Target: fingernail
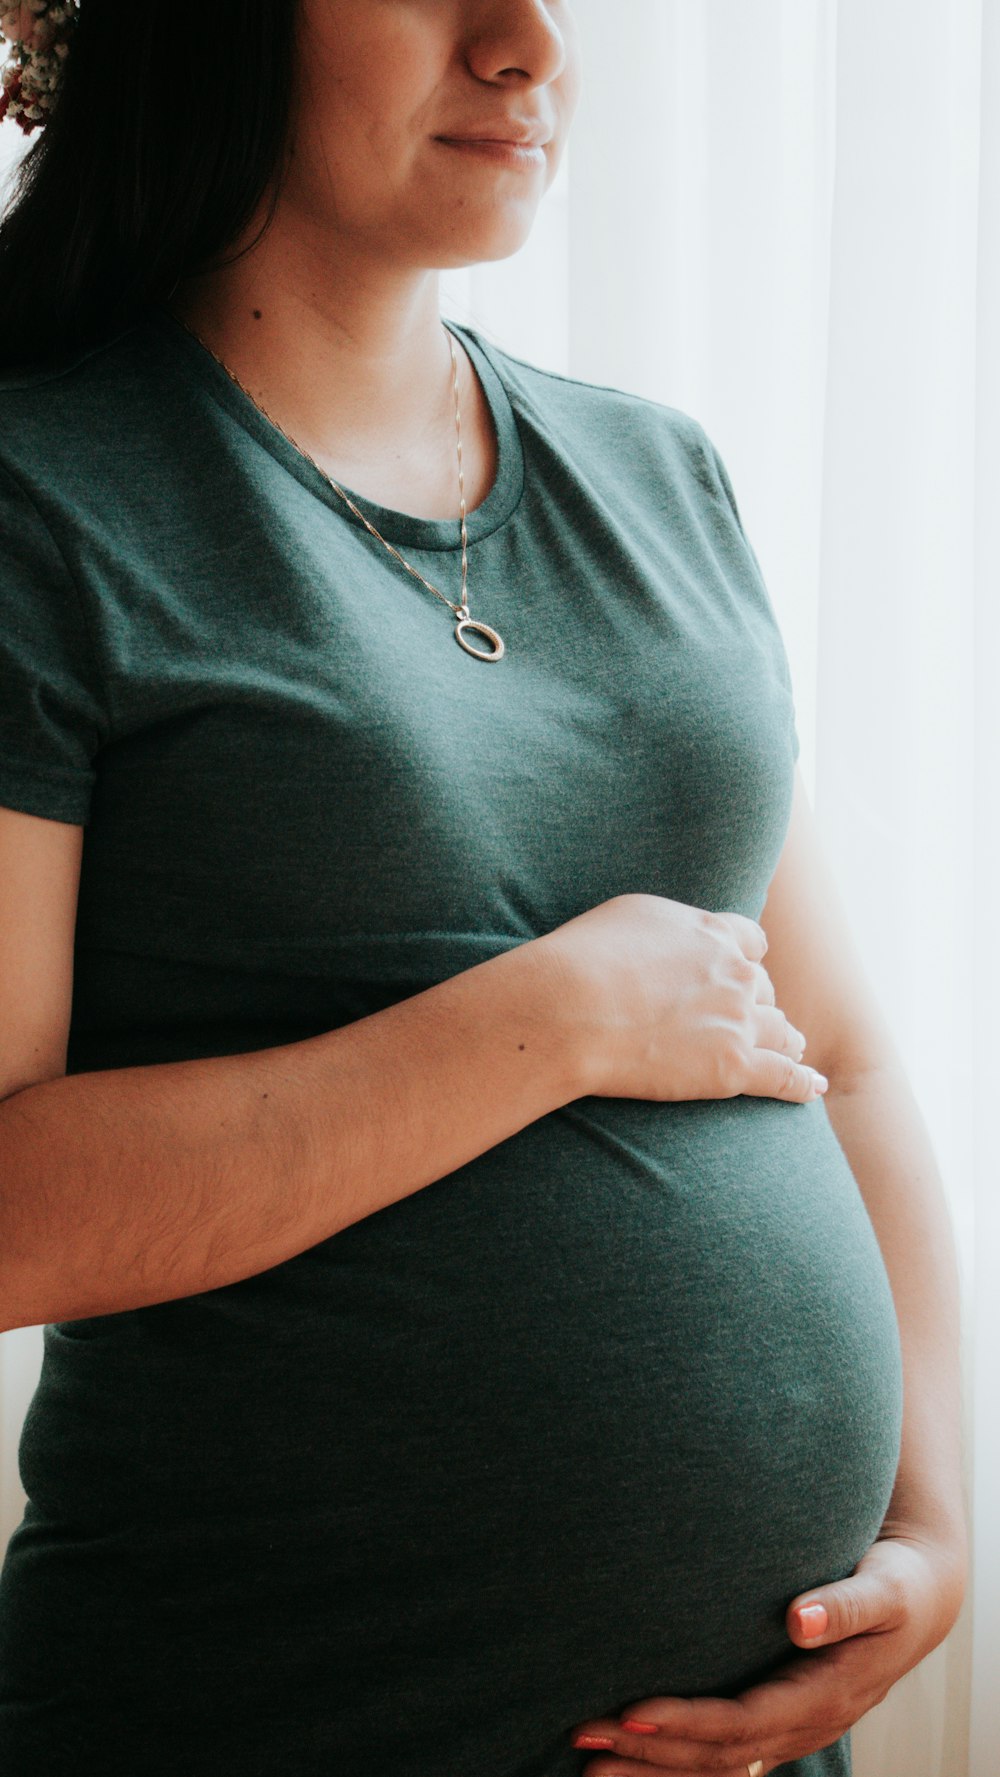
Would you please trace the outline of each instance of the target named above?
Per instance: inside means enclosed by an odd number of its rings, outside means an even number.
[[[659,1729],[657,1724],[629,1718],[622,1721],[621,1726],[628,1732],[647,1735],[657,1733]]]
[[[575,1747],[589,1749],[613,1750],[615,1746],[614,1740],[605,1736],[582,1734],[577,1734],[572,1737],[572,1742]]]
[[[814,1085],[818,1091],[823,1092],[827,1090],[829,1082],[827,1078],[814,1070]]]
[[[825,1633],[828,1627],[828,1614],[824,1606],[820,1604],[797,1608],[796,1614],[801,1629],[808,1638],[814,1638]]]

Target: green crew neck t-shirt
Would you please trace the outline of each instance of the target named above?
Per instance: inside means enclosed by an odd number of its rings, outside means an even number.
[[[0,1766],[7,1777],[356,1777],[576,1777],[588,1759],[568,1739],[577,1723],[656,1695],[727,1694],[764,1675],[789,1652],[783,1612],[795,1592],[847,1575],[879,1531],[895,1477],[901,1416],[899,1344],[889,1287],[870,1221],[823,1104],[746,1097],[680,1103],[580,1097],[436,1182],[270,1269],[224,1288],[116,1314],[50,1325],[18,1455],[28,1502],[0,1572]],[[268,1049],[351,1023],[630,891],[759,918],[787,830],[797,746],[789,669],[776,620],[720,457],[698,422],[674,407],[542,370],[449,320],[482,383],[500,448],[495,485],[467,519],[470,611],[504,637],[503,659],[481,664],[455,643],[453,614],[393,559],[312,465],[170,314],[154,309],[112,340],[67,360],[0,377],[0,804],[85,828],[68,1061],[70,1073]],[[347,490],[385,538],[455,603],[461,586],[460,523],[391,512]],[[781,1771],[831,1777],[851,1769],[847,1738]],[[331,1191],[337,1188],[337,1129],[329,1128]]]

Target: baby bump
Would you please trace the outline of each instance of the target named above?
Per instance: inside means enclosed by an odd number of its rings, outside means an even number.
[[[213,1645],[226,1647],[225,1685],[252,1698],[262,1664],[310,1659],[324,1670],[323,1709],[349,1743],[360,1719],[379,1723],[379,1753],[395,1771],[422,1770],[412,1730],[452,1749],[441,1770],[571,1772],[579,1767],[564,1738],[575,1722],[648,1695],[728,1690],[764,1672],[787,1648],[782,1615],[793,1593],[848,1573],[879,1530],[895,1477],[901,1406],[899,1349],[891,1296],[871,1224],[823,1106],[744,1098],[703,1104],[581,1099],[428,1188],[254,1279],[183,1302],[56,1329],[22,1453],[26,1488],[57,1516],[61,1488],[128,1534],[140,1501],[151,1522],[145,1599],[168,1558],[178,1624],[205,1608],[204,1573],[226,1574]]]
[[[517,1636],[539,1624],[537,1658],[550,1641],[563,1671],[567,1645],[585,1649],[590,1678],[603,1661],[609,1701],[658,1689],[717,1690],[762,1670],[785,1651],[784,1610],[794,1592],[848,1573],[879,1530],[896,1472],[901,1410],[900,1354],[891,1294],[871,1223],[823,1106],[745,1098],[708,1104],[581,1100],[463,1172],[385,1216],[394,1255],[382,1366],[356,1424],[381,1401],[409,1439],[415,1538],[432,1495],[440,1533],[477,1589],[492,1587]],[[355,1305],[358,1344],[375,1283],[363,1266]],[[358,1252],[381,1256],[378,1217],[356,1229]]]

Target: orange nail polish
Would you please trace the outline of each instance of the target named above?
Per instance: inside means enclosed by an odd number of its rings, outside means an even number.
[[[826,1633],[829,1621],[827,1612],[822,1603],[798,1608],[796,1614],[801,1629],[808,1638],[814,1638]]]
[[[659,1732],[658,1725],[640,1720],[629,1718],[622,1721],[621,1726],[627,1731],[631,1733],[650,1735]]]
[[[577,1734],[572,1737],[572,1742],[575,1747],[587,1749],[614,1750],[615,1742],[610,1738],[597,1735]]]

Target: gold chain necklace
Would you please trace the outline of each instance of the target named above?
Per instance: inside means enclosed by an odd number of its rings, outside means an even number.
[[[455,637],[466,653],[478,660],[490,662],[499,660],[505,652],[505,645],[495,629],[471,618],[467,598],[467,538],[457,360],[453,336],[447,328],[453,371],[461,512],[462,576],[461,604],[456,605],[414,569],[365,517],[346,493],[274,418],[250,392],[230,368],[185,321],[179,322],[220,365],[230,378],[299,453],[308,460],[324,479],[345,502],[366,527],[406,569],[437,597],[446,603],[456,618]],[[472,646],[464,637],[469,632],[475,632],[492,644],[490,653]]]

